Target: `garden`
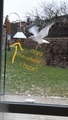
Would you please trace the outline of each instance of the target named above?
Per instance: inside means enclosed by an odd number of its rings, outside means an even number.
[[[63,68],[55,66],[50,66],[45,64],[47,63],[44,61],[44,51],[40,49],[37,50],[33,48],[23,46],[23,51],[18,48],[17,51],[17,53],[15,55],[14,61],[12,64],[12,60],[14,56],[15,51],[15,47],[12,47],[10,51],[7,51],[6,58],[6,67],[5,84],[5,94],[16,95],[26,95],[28,94],[38,96],[53,96],[68,97],[68,68]],[[4,79],[4,68],[5,56],[5,52],[3,49],[2,56],[2,79]]]

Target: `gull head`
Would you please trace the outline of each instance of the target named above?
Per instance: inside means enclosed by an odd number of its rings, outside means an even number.
[[[35,36],[31,36],[27,38],[31,39],[35,40]]]

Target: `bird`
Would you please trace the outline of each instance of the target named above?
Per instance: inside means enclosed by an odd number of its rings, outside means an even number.
[[[32,34],[29,38],[37,42],[39,44],[35,47],[37,48],[43,43],[51,43],[46,40],[44,40],[44,36],[45,37],[48,35],[49,31],[49,30],[51,27],[55,22],[53,20],[53,22],[44,27],[42,30],[41,29],[39,33],[39,29],[38,31],[39,27],[35,25],[34,25],[28,29],[29,32],[33,34],[33,36]]]

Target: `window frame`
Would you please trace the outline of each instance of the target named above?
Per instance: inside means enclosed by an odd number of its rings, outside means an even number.
[[[4,101],[0,103],[0,112],[7,112],[12,113],[16,113],[20,114],[18,113],[24,114],[24,113],[28,114],[32,114],[45,115],[60,116],[66,116],[67,118],[68,114],[68,106],[66,105],[61,105],[51,104],[47,104],[33,103],[18,102],[16,102]]]
[[[19,113],[25,114],[24,113],[28,114],[32,114],[45,115],[61,116],[66,116],[67,118],[68,114],[68,105],[61,105],[51,104],[47,104],[33,103],[18,102],[3,101],[1,101],[1,65],[2,59],[1,61],[2,57],[2,34],[3,20],[3,5],[4,1],[2,0],[1,0],[0,5],[0,112],[16,113],[20,114]]]

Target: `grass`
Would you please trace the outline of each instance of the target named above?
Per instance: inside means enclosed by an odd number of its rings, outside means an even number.
[[[14,47],[13,49],[10,50],[12,51],[7,51],[7,55],[6,72],[6,84],[5,86],[6,94],[14,94],[25,95],[30,94],[34,95],[49,96],[55,96],[68,97],[68,69],[56,67],[47,66],[41,63],[42,64],[39,64],[32,62],[28,60],[25,60],[25,57],[24,59],[20,56],[18,54],[19,52],[22,56],[23,53],[23,55],[31,57],[32,55],[32,58],[39,58],[37,59],[41,60],[41,57],[40,56],[36,56],[36,54],[31,53],[31,48],[24,48],[23,52],[18,50],[18,52],[15,58],[15,61],[12,65],[12,62],[11,62],[14,51]],[[36,68],[38,69],[36,70],[35,68],[34,71],[32,71],[29,67]],[[27,66],[23,66],[24,62]],[[3,61],[4,59],[4,52],[3,54]],[[27,68],[28,67],[28,70]]]

